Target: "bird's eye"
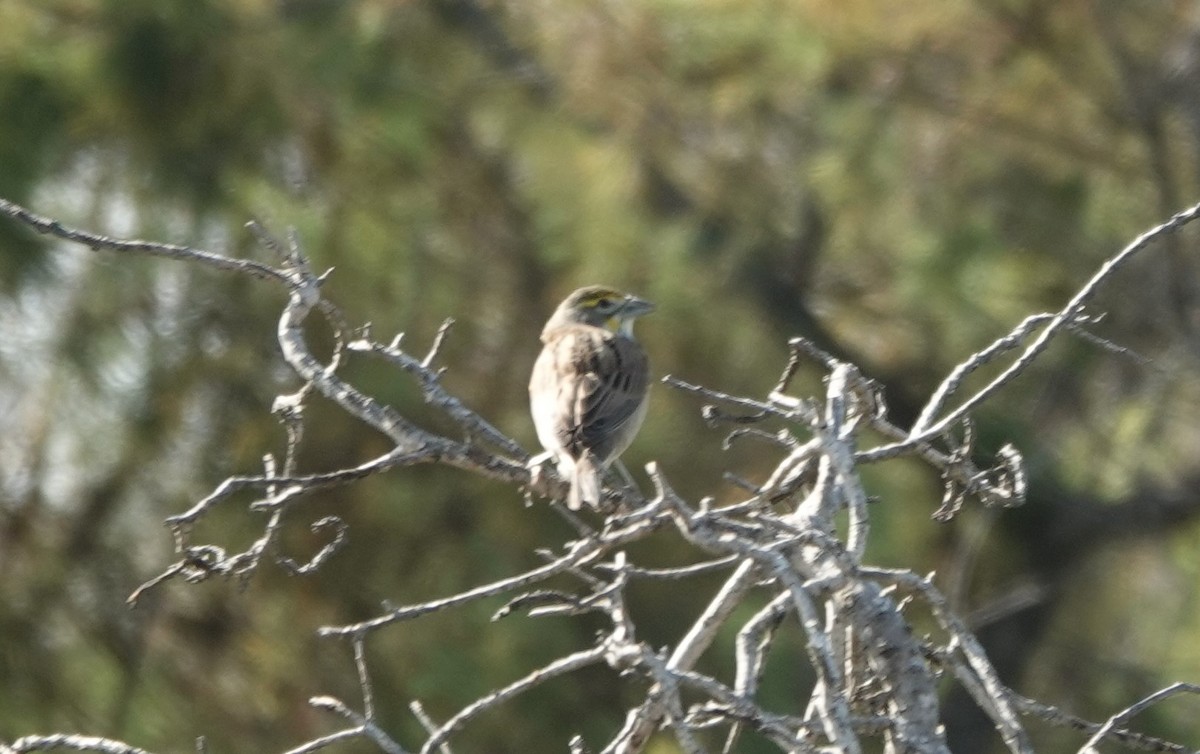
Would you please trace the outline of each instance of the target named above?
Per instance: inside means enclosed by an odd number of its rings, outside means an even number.
[[[601,312],[605,312],[613,310],[616,305],[616,300],[609,298],[602,298],[597,301],[596,306],[597,310]]]

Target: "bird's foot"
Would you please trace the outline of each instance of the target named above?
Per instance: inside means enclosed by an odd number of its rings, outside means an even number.
[[[553,454],[548,450],[534,456],[527,462],[526,467],[530,472],[530,487],[540,487],[545,478],[545,465],[553,460]]]

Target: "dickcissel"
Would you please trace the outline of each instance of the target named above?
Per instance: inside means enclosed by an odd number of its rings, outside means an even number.
[[[649,380],[648,360],[644,351],[631,332],[634,319],[655,309],[652,303],[604,286],[588,286],[572,292],[558,307],[541,332],[543,348],[534,366],[529,387],[532,416],[540,442],[547,451],[545,457],[554,457],[559,473],[571,483],[567,507],[576,511],[585,503],[594,508],[600,506],[602,477],[611,463],[629,446],[645,418]]]

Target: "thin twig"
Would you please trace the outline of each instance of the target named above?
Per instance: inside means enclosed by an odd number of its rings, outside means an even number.
[[[328,710],[350,721],[355,727],[312,741],[284,754],[301,754],[322,748],[345,738],[358,737],[368,738],[387,754],[408,754],[406,750],[393,740],[372,720],[352,710],[335,697],[321,696],[309,699],[310,705],[316,708]]]
[[[389,346],[365,339],[356,340],[349,345],[350,350],[371,353],[382,357],[415,377],[421,385],[425,401],[442,410],[469,433],[483,438],[516,457],[524,464],[531,457],[521,446],[475,412],[465,406],[460,399],[450,394],[441,384],[442,371],[431,369],[430,364],[437,354],[453,320],[443,323],[427,356],[422,361],[396,347],[395,343]]]
[[[409,708],[424,728],[428,734],[432,735],[436,733],[439,727],[435,722],[428,714],[419,700],[414,700],[409,703]],[[453,754],[453,751],[448,742],[443,742],[439,747],[440,754]]]
[[[91,736],[57,734],[24,736],[7,745],[0,741],[0,754],[22,754],[26,752],[45,751],[56,749],[99,752],[103,754],[149,754],[145,750],[114,739]]]
[[[1102,283],[1152,241],[1163,235],[1175,232],[1200,216],[1200,203],[1178,213],[1163,223],[1142,233],[1117,254],[1106,261],[1100,268],[1050,321],[1045,328],[1012,364],[985,386],[940,420],[933,422],[932,415],[923,417],[924,421],[914,425],[905,443],[911,445],[936,437],[976,408],[1006,384],[1024,371],[1048,346],[1051,340],[1061,330],[1074,323],[1086,304],[1096,293]]]
[[[530,689],[556,677],[605,660],[606,647],[597,646],[558,659],[530,673],[518,680],[473,702],[448,720],[426,741],[421,750],[421,754],[429,754],[472,718]]]
[[[421,452],[407,453],[393,450],[385,454],[355,467],[331,472],[291,477],[249,476],[236,476],[227,478],[211,493],[184,512],[169,517],[165,520],[170,527],[195,523],[209,508],[239,491],[246,489],[276,487],[276,492],[254,504],[261,509],[271,509],[300,495],[334,486],[345,484],[394,468],[427,460]]]
[[[1050,724],[1073,729],[1092,734],[1100,730],[1102,725],[1062,711],[1053,706],[1023,696],[1010,690],[1009,695],[1013,704],[1021,714],[1036,717]],[[1107,736],[1118,741],[1125,746],[1142,750],[1170,754],[1196,754],[1197,748],[1174,743],[1155,737],[1125,729],[1115,728],[1109,731]]]
[[[614,532],[602,539],[588,539],[575,542],[566,554],[551,562],[523,573],[474,588],[452,596],[418,604],[396,608],[382,616],[354,624],[339,626],[325,626],[318,630],[318,635],[326,637],[347,637],[378,629],[391,623],[413,619],[426,614],[465,604],[477,600],[524,588],[593,561],[612,549],[639,538],[657,523],[643,523],[632,526],[622,531]]]
[[[420,365],[426,369],[431,369],[433,362],[439,353],[447,335],[455,323],[454,318],[446,318],[438,328],[431,346],[425,357],[421,360]]]
[[[1080,750],[1080,754],[1099,754],[1097,747],[1100,741],[1112,734],[1118,725],[1162,700],[1181,693],[1200,694],[1200,685],[1185,683],[1175,683],[1146,697],[1109,718],[1089,739]]]
[[[727,556],[717,559],[685,566],[658,568],[643,568],[630,565],[626,567],[624,572],[630,577],[669,580],[686,578],[705,574],[724,569],[740,561],[736,556]],[[612,570],[612,564],[604,563],[599,563],[592,567],[598,570]]]
[[[278,270],[253,260],[240,260],[192,247],[140,240],[118,239],[77,229],[40,215],[10,201],[0,198],[0,213],[7,215],[30,227],[39,233],[52,236],[96,250],[106,250],[120,253],[141,254],[194,262],[218,269],[246,274],[262,279],[284,280],[285,276]]]

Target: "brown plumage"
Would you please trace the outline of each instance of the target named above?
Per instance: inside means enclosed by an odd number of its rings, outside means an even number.
[[[628,447],[641,425],[645,415],[649,380],[647,356],[632,334],[632,320],[653,310],[650,303],[599,285],[576,290],[558,308],[542,330],[543,349],[534,366],[530,384],[531,409],[540,442],[555,459],[560,473],[572,483],[567,506],[576,510],[584,503],[594,507],[600,505],[602,476],[610,464]]]

